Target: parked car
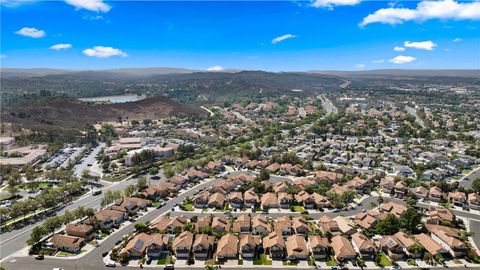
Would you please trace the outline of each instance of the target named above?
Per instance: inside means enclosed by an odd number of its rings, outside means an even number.
[[[43,260],[44,259],[44,255],[42,254],[40,254],[36,256],[35,259],[38,260]]]
[[[109,267],[116,267],[116,263],[114,262],[108,262],[104,264],[106,265],[104,266]]]

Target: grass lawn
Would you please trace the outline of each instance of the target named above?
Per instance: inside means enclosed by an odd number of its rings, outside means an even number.
[[[392,266],[394,265],[393,263],[385,254],[381,253],[380,254],[380,260],[379,265],[384,267],[388,266]]]
[[[160,206],[161,202],[157,201],[155,202],[153,202],[152,205],[153,207],[157,207]]]
[[[70,253],[65,251],[61,251],[57,253],[56,256],[59,257],[68,257],[76,255],[77,254]]]
[[[411,260],[407,260],[407,264],[411,266],[417,266],[417,264],[414,260],[410,259]]]
[[[172,263],[172,259],[170,254],[169,254],[164,257],[158,260],[157,265],[163,265],[170,264]]]
[[[298,265],[298,262],[287,261],[283,261],[283,265],[286,266],[294,266]]]
[[[266,254],[261,254],[259,259],[253,261],[253,265],[272,265],[272,261],[270,260],[268,260],[268,258]]]
[[[239,259],[238,261],[238,265],[243,265],[243,259]]]
[[[194,205],[192,204],[184,204],[180,205],[180,208],[185,211],[193,211],[194,209]]]
[[[329,259],[326,263],[326,265],[329,266],[337,266],[337,263],[334,257],[332,256],[331,255]]]
[[[293,206],[294,213],[295,212],[301,212],[305,211],[304,207],[300,206]]]

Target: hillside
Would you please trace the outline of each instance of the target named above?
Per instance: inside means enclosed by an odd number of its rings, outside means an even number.
[[[2,111],[2,121],[19,124],[28,129],[39,125],[56,126],[82,129],[88,123],[92,124],[99,121],[117,121],[119,118],[131,120],[156,119],[167,116],[178,115],[194,115],[205,114],[205,110],[175,102],[166,97],[154,97],[134,102],[110,104],[99,104],[95,105],[71,99],[58,98],[51,101],[34,105],[13,107]]]

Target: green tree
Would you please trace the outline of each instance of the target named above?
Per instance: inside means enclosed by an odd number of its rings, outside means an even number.
[[[418,212],[418,211],[411,207],[410,207],[400,216],[399,223],[400,221],[400,226],[405,229],[408,233],[412,234],[416,233],[417,229],[418,224],[419,225],[422,218],[422,214]]]
[[[137,182],[137,189],[138,191],[142,191],[146,189],[148,186],[147,182],[147,178],[145,176],[141,176],[141,178],[140,176]]]
[[[381,235],[390,235],[394,234],[399,231],[400,227],[398,218],[394,215],[393,214],[389,214],[386,219],[380,221],[376,224],[375,229],[376,233],[377,233]]]

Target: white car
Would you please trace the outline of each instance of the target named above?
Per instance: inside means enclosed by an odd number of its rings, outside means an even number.
[[[116,263],[114,262],[108,262],[104,264],[106,265],[104,266],[109,267],[116,267]]]
[[[54,268],[51,270],[65,270],[62,268]]]

